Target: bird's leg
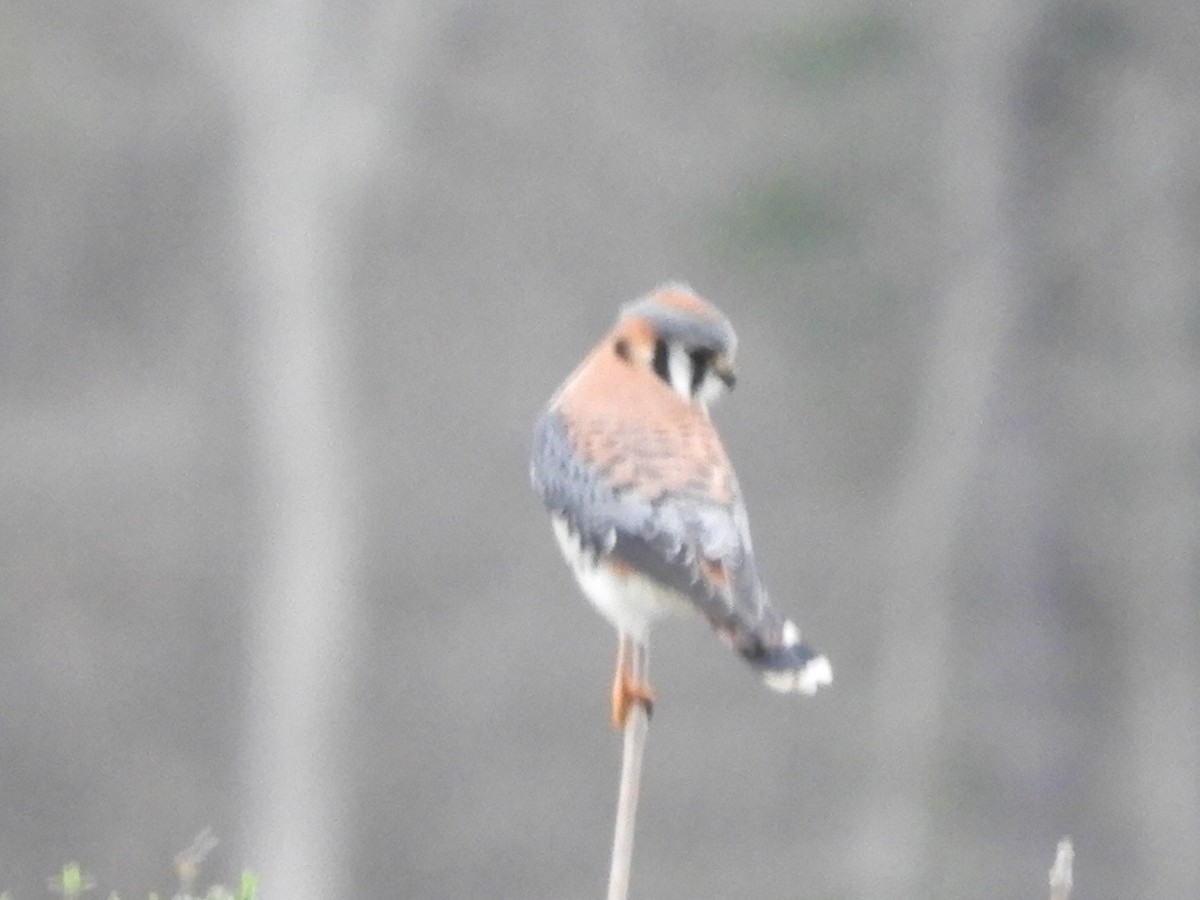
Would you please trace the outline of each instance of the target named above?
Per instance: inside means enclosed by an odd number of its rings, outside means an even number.
[[[634,702],[641,703],[645,709],[648,717],[652,714],[655,697],[649,685],[644,679],[644,665],[645,653],[643,648],[631,637],[619,632],[616,668],[612,689],[612,724],[618,730],[624,730],[631,707]]]

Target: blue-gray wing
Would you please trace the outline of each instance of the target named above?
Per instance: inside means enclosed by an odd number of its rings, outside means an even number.
[[[563,417],[551,408],[535,426],[531,468],[532,485],[548,511],[562,517],[584,547],[594,553],[608,553],[689,600],[740,654],[767,675],[799,671],[818,654],[799,643],[799,631],[771,606],[757,574],[744,507],[736,495],[728,505],[678,490],[648,497],[632,485],[614,485],[602,470],[576,453]]]

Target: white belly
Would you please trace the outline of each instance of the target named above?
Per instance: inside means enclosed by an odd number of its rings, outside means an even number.
[[[572,534],[565,521],[560,516],[552,516],[552,526],[562,552],[573,571],[585,595],[601,613],[617,630],[634,638],[638,643],[645,644],[651,624],[665,616],[690,610],[692,606],[685,597],[640,574],[617,575],[607,566],[598,564],[593,554],[583,550],[577,536]]]

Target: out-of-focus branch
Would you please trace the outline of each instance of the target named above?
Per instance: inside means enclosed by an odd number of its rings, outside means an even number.
[[[1073,867],[1074,853],[1072,841],[1069,837],[1063,837],[1058,843],[1054,862],[1049,872],[1050,900],[1069,900],[1073,884]]]

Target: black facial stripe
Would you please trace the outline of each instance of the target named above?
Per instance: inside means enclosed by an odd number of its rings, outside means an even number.
[[[713,351],[703,348],[698,348],[690,351],[689,356],[691,364],[691,382],[690,389],[693,396],[698,392],[713,361]]]
[[[656,374],[666,383],[670,385],[669,356],[669,349],[666,341],[662,339],[658,339],[655,343],[653,362],[653,368]]]

